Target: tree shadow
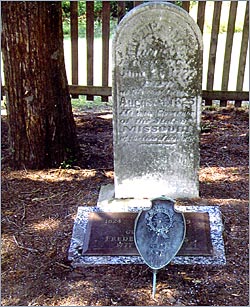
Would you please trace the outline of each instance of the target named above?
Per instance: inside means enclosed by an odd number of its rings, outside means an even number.
[[[2,188],[2,264],[3,284],[2,299],[3,305],[120,305],[124,306],[149,305],[206,305],[220,303],[224,297],[229,298],[228,303],[234,304],[239,302],[239,297],[230,295],[235,292],[236,283],[238,293],[242,293],[240,302],[246,302],[246,281],[245,277],[247,262],[246,257],[237,268],[234,262],[235,254],[240,248],[242,256],[248,245],[243,245],[245,238],[241,235],[241,241],[234,242],[230,237],[232,227],[238,228],[239,224],[238,220],[227,220],[227,249],[230,262],[223,268],[189,265],[169,265],[166,269],[160,271],[157,278],[157,292],[155,300],[152,299],[152,272],[146,265],[106,265],[73,269],[67,259],[67,255],[78,205],[95,206],[100,186],[111,182],[112,178],[107,177],[103,171],[89,170],[48,170],[46,171],[21,171],[4,174]],[[246,227],[247,214],[239,211],[242,206],[239,206],[238,214],[242,228]],[[230,211],[230,206],[227,206],[227,214],[231,215]],[[223,292],[223,284],[227,291]]]
[[[225,305],[237,306],[248,304],[247,291],[247,238],[248,218],[245,201],[248,197],[247,177],[248,145],[244,135],[247,129],[240,124],[230,127],[218,122],[223,119],[215,116],[210,120],[219,127],[201,136],[201,167],[208,170],[208,177],[204,176],[200,183],[200,196],[217,204],[215,199],[242,200],[236,207],[233,203],[223,207],[222,211],[225,216],[225,242],[227,262],[226,267],[169,265],[166,270],[159,271],[156,300],[152,300],[152,273],[145,265],[123,265],[88,267],[81,269],[73,269],[67,259],[67,254],[72,234],[74,220],[79,205],[95,206],[101,184],[113,183],[113,175],[108,171],[113,170],[112,125],[111,119],[100,118],[101,113],[96,115],[91,114],[81,115],[76,119],[83,157],[78,169],[58,169],[39,171],[12,171],[8,168],[7,135],[6,127],[1,127],[5,137],[2,141],[4,160],[2,182],[2,305],[121,305],[125,306],[148,305]],[[220,174],[222,168],[226,174],[211,181],[213,171]],[[226,172],[229,167],[233,168]]]

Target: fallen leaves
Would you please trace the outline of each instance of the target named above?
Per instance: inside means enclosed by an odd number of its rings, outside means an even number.
[[[19,243],[18,242],[15,236],[13,235],[14,242],[15,242],[17,247],[24,250],[31,252],[39,253],[40,252],[36,249],[28,247],[26,247]]]
[[[186,201],[187,205],[197,204],[210,205],[219,205],[221,209],[225,228],[224,235],[227,263],[224,267],[183,265],[170,265],[158,273],[156,298],[152,301],[152,273],[146,265],[121,265],[88,267],[72,269],[67,259],[67,253],[71,237],[74,219],[78,206],[83,205],[92,206],[96,205],[100,186],[113,182],[112,122],[109,111],[104,114],[85,113],[77,115],[77,127],[82,150],[82,159],[79,163],[77,169],[53,169],[38,171],[23,170],[15,171],[10,168],[7,138],[7,126],[4,118],[2,128],[3,139],[2,169],[2,305],[37,305],[64,306],[111,305],[115,306],[166,305],[192,306],[203,305],[233,306],[248,305],[248,152],[248,143],[246,137],[248,130],[248,112],[234,110],[204,111],[202,119],[206,131],[201,134],[200,199]]]

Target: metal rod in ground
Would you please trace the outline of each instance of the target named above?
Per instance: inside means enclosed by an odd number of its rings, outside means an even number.
[[[154,269],[153,272],[153,288],[152,297],[154,298],[155,297],[156,289],[156,280],[157,270]]]

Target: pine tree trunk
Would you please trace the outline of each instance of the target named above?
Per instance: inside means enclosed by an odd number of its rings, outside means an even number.
[[[75,124],[72,111],[68,87],[64,60],[61,6],[61,2],[29,1],[18,2],[14,1],[3,1],[2,6],[2,45],[5,79],[10,142],[13,155],[14,166],[18,168],[23,167],[35,169],[51,167],[58,167],[62,162],[75,156],[78,151],[78,147]]]

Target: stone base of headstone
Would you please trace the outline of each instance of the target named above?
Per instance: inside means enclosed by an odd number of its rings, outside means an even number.
[[[73,232],[71,242],[69,249],[68,258],[71,262],[73,267],[83,267],[87,265],[118,264],[144,264],[143,258],[132,251],[130,255],[119,254],[119,248],[114,255],[110,254],[104,249],[102,254],[101,248],[95,255],[88,253],[88,244],[94,251],[94,241],[91,235],[91,225],[90,220],[92,216],[96,214],[98,219],[98,215],[105,214],[113,216],[117,213],[134,213],[138,213],[142,210],[148,209],[151,205],[151,199],[118,199],[114,198],[114,185],[108,185],[102,187],[100,191],[97,206],[93,207],[79,207],[73,228]],[[177,211],[185,213],[206,213],[209,217],[209,230],[211,249],[211,253],[192,255],[181,255],[177,254],[171,262],[171,264],[191,264],[214,265],[225,265],[226,261],[223,238],[223,224],[220,210],[218,206],[206,206],[203,199],[202,205],[181,205],[175,206]],[[98,234],[103,235],[104,229],[98,226],[97,235],[93,236],[95,240],[103,240],[98,238]],[[117,234],[112,235],[117,237]],[[87,251],[85,254],[83,250]]]
[[[104,211],[108,208],[112,208],[116,210],[127,211],[131,210],[131,209],[140,207],[141,208],[150,208],[151,204],[151,203],[150,199],[146,198],[115,198],[115,190],[114,185],[111,184],[107,184],[109,185],[101,186],[97,203],[97,207]]]

